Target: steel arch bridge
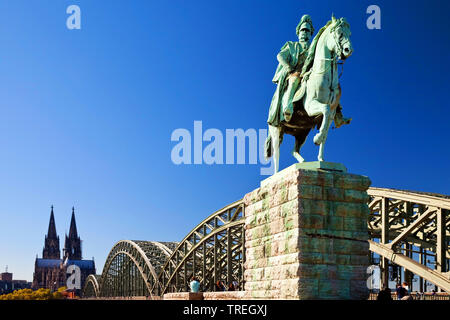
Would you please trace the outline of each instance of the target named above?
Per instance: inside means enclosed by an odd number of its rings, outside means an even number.
[[[244,203],[239,200],[214,213],[199,224],[180,242],[131,241],[127,240],[119,241],[111,250],[105,263],[102,275],[89,276],[83,289],[83,297],[106,297],[161,296],[166,293],[188,291],[189,278],[195,273],[201,284],[201,291],[214,291],[214,285],[217,280],[237,281],[239,289],[244,287],[245,235]],[[389,280],[389,265],[403,267],[410,275],[414,274],[450,293],[449,257],[450,221],[450,197],[441,195],[392,189],[368,188],[370,213],[368,223],[371,256],[380,255],[381,285],[387,284]],[[431,269],[427,264],[427,258],[433,259],[435,267]]]

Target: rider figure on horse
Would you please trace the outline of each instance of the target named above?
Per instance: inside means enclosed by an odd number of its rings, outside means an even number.
[[[292,116],[283,112],[283,109],[289,109],[281,107],[292,103],[293,98],[301,83],[301,75],[303,66],[307,57],[311,38],[314,32],[314,29],[310,15],[303,15],[296,29],[299,42],[288,41],[281,49],[277,56],[277,59],[279,63],[272,81],[277,84],[277,88],[271,102],[268,119],[267,121],[269,125],[278,127],[282,121],[289,122]],[[337,129],[344,124],[349,124],[352,119],[344,118],[342,114],[342,108],[340,105],[336,110],[336,114],[334,120]]]

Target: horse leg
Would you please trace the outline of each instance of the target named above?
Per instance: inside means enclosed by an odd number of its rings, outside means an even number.
[[[318,159],[318,161],[324,161],[323,155],[324,153],[324,149],[325,141],[324,141],[320,144],[319,148]]]
[[[277,173],[279,168],[279,159],[280,139],[280,128],[278,127],[273,126],[269,125],[269,133],[271,137],[273,150],[272,155],[274,163],[274,173]]]
[[[294,148],[292,152],[292,154],[296,160],[300,163],[304,162],[304,158],[300,155],[300,149],[303,145],[309,133],[310,129],[306,130],[295,136],[295,143]]]
[[[309,116],[314,116],[319,114],[323,114],[323,120],[319,132],[315,135],[313,140],[316,145],[320,145],[327,135],[329,127],[331,123],[332,118],[331,117],[331,110],[329,104],[322,103],[317,100],[311,100],[307,105],[307,112]]]
[[[318,156],[318,161],[324,161],[324,146],[328,136],[329,128],[331,124],[332,120],[335,116],[336,110],[332,110],[330,114],[330,119],[328,124],[326,128],[325,135],[321,143],[320,144]]]

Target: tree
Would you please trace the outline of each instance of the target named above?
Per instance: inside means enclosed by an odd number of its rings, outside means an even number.
[[[8,294],[0,295],[0,300],[47,300],[60,299],[64,299],[63,293],[66,289],[65,287],[61,287],[57,291],[52,293],[49,289],[42,288],[34,291],[30,289],[26,289],[16,290],[13,292]]]

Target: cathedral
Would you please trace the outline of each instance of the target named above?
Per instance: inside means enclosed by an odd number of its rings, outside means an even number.
[[[76,286],[77,291],[82,289],[87,276],[96,272],[94,260],[83,260],[82,255],[81,240],[77,232],[74,208],[72,208],[72,213],[69,232],[69,235],[66,234],[62,257],[61,256],[59,237],[56,232],[56,228],[54,214],[52,205],[51,209],[50,220],[47,234],[45,237],[45,241],[42,258],[36,257],[35,264],[35,269],[32,286],[33,289],[45,288],[55,291],[59,288],[67,285],[67,280],[71,275],[67,273],[67,268],[74,264],[80,271],[80,286]]]

